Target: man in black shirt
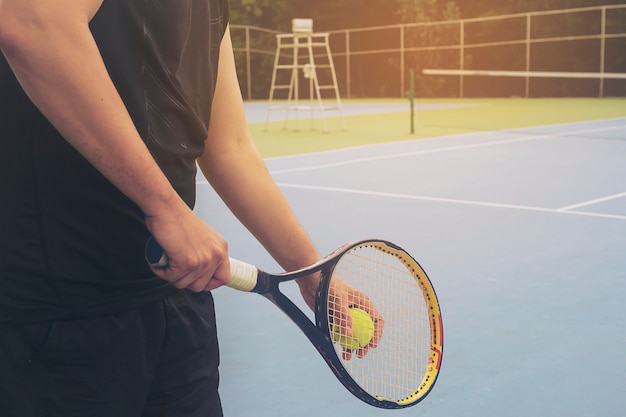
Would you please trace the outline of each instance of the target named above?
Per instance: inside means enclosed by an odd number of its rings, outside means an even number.
[[[248,133],[229,34],[227,0],[0,0],[0,214],[0,401],[3,417],[54,416],[221,416],[217,387],[218,352],[211,290],[229,281],[228,253],[226,240],[193,212],[197,164],[231,210],[287,271],[318,261],[319,256],[269,174]],[[152,233],[171,258],[166,270],[150,270],[143,257],[144,243]],[[298,281],[304,299],[312,306],[317,280],[313,276]]]

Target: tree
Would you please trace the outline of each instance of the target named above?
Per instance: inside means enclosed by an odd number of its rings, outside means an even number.
[[[442,79],[429,78],[428,83],[421,74],[421,70],[427,68],[453,68],[459,66],[458,51],[444,48],[448,45],[458,45],[460,40],[459,24],[448,24],[408,26],[404,32],[404,41],[406,49],[439,46],[443,49],[423,50],[405,54],[405,66],[414,70],[417,75],[415,86],[417,94],[423,97],[440,94],[445,85]],[[460,16],[460,10],[456,2],[451,0],[395,0],[398,7],[396,13],[399,17],[400,23],[422,23],[459,20]]]
[[[292,18],[313,18],[315,31],[338,31],[344,29],[399,24],[406,24],[402,31],[405,50],[417,50],[405,54],[403,68],[406,75],[411,67],[419,74],[423,68],[459,68],[461,59],[458,47],[461,37],[459,19],[615,4],[624,4],[623,0],[366,0],[290,0],[284,3],[267,0],[231,0],[231,20],[232,24],[249,25],[289,32]],[[525,44],[514,45],[506,42],[526,39],[526,21],[524,15],[516,19],[482,22],[468,22],[464,24],[463,37],[465,45],[500,42],[500,46],[466,47],[462,65],[467,69],[525,70],[526,66]],[[351,59],[351,90],[353,94],[367,96],[396,94],[400,87],[401,60],[397,52],[353,55]],[[571,42],[542,42],[532,45],[530,70],[581,71],[597,71],[599,41],[583,40]],[[557,37],[599,33],[600,13],[593,12],[532,17],[531,37]],[[349,38],[352,51],[383,50],[399,43],[400,28],[396,27],[387,31],[358,32]],[[626,55],[620,52],[626,48],[626,38],[610,37],[606,42],[605,72],[626,72]],[[266,97],[267,81],[271,78],[272,60],[267,54],[253,54],[254,97]],[[420,95],[440,95],[458,92],[448,77],[448,86],[432,77],[426,83],[418,78],[417,83]],[[626,26],[626,11],[607,12],[606,29],[608,34],[623,33]],[[259,35],[252,40],[257,50],[273,51],[276,45],[272,35],[265,37]],[[412,24],[454,20],[451,24],[419,25]],[[335,46],[339,51],[346,44],[339,34]],[[242,45],[241,34],[233,33],[233,41]],[[238,67],[245,70],[245,64],[239,64],[242,58],[238,56]],[[247,79],[240,74],[242,84]],[[432,51],[425,48],[438,47]]]
[[[523,13],[533,11],[540,11],[566,9],[593,6],[616,4],[623,4],[623,0],[457,0],[462,13],[462,18],[482,17],[492,15],[498,15],[516,13]]]

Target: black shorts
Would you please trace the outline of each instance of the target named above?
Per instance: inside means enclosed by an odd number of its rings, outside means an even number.
[[[197,294],[181,290],[159,302],[138,309],[112,315],[80,319],[34,323],[0,329],[0,415],[6,417],[222,417],[222,411],[218,391],[218,369],[219,357],[213,300],[210,293]]]

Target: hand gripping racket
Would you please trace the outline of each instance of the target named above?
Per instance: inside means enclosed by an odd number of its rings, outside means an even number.
[[[230,258],[231,280],[227,286],[243,291],[257,293],[267,298],[292,319],[317,349],[339,381],[357,398],[375,407],[390,409],[409,407],[421,401],[433,388],[441,365],[443,349],[443,326],[437,298],[431,282],[419,264],[403,249],[387,241],[370,239],[346,244],[311,266],[293,272],[270,274],[242,261]],[[278,284],[320,272],[320,281],[315,298],[315,324],[280,290]],[[348,326],[351,321],[344,312],[353,307],[365,310],[373,320],[375,329],[373,339],[365,346],[357,346],[353,352],[333,339],[346,332],[337,328]],[[152,237],[146,246],[146,259],[153,267],[167,267],[168,257]]]

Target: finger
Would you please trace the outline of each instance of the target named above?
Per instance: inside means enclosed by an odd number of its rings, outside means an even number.
[[[167,267],[150,267],[153,273],[158,277],[172,284],[178,288],[182,288],[186,287],[185,280],[189,273],[183,273],[175,271],[168,265]]]
[[[338,318],[337,324],[340,335],[350,338],[353,336],[352,323],[352,317],[349,311],[348,305],[346,303],[340,302],[335,313]]]
[[[371,346],[372,348],[376,348],[382,338],[383,334],[384,324],[384,320],[380,314],[376,310],[375,313],[371,315],[374,326],[374,334],[368,346]]]
[[[203,289],[205,291],[210,291],[220,287],[229,283],[231,279],[230,264],[229,258],[225,256],[224,261],[221,262],[209,281],[206,284]]]
[[[206,274],[201,274],[194,278],[190,284],[186,288],[194,292],[200,292],[205,291],[205,288],[209,285],[212,280],[212,276],[211,273],[204,273]]]
[[[179,289],[188,289],[194,292],[198,292],[202,291],[209,281],[211,276],[210,274],[202,271],[195,270],[172,282],[175,287]]]
[[[352,318],[349,311],[350,301],[349,293],[345,289],[345,285],[342,281],[338,280],[334,280],[335,285],[331,286],[330,308],[332,313],[333,320],[335,325],[338,326],[339,334],[346,337],[352,337]]]
[[[179,289],[188,289],[197,292],[201,292],[210,280],[213,274],[209,264],[204,266],[194,263],[190,264],[187,268],[182,268],[174,261],[173,261],[165,268],[152,268],[156,275],[169,282],[175,287]]]
[[[356,352],[357,357],[360,358],[364,358],[368,352],[369,350],[369,345],[358,349]]]
[[[195,292],[210,291],[228,283],[230,280],[230,264],[229,259],[227,256],[216,262],[214,258],[211,264],[209,264],[202,270],[197,270],[197,275],[189,285],[188,288]]]

